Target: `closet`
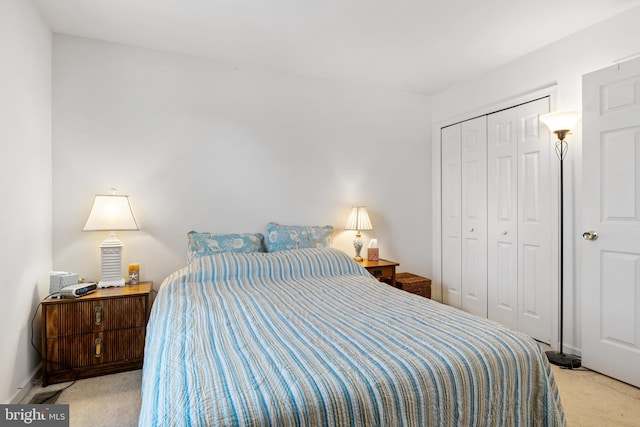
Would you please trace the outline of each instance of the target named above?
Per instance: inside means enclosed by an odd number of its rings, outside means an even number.
[[[543,342],[551,342],[552,263],[552,213],[550,167],[553,144],[545,127],[539,123],[539,116],[549,111],[549,96],[533,101],[461,122],[441,129],[442,298],[444,303],[499,322],[513,329],[521,331]]]

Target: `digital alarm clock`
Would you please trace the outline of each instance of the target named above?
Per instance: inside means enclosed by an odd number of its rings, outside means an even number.
[[[97,284],[92,282],[88,283],[81,283],[64,287],[60,291],[60,296],[63,298],[77,298],[88,294],[94,292],[97,288]]]

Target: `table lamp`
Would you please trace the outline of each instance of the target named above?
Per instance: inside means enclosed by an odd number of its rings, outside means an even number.
[[[362,247],[361,230],[372,230],[372,225],[370,221],[366,207],[362,206],[353,207],[346,224],[345,230],[355,230],[356,232],[355,238],[353,242],[356,253],[355,260],[358,261],[362,261],[363,259],[360,254]]]
[[[125,281],[121,273],[121,260],[123,244],[116,236],[115,231],[132,230],[140,230],[138,226],[127,195],[116,195],[115,191],[110,195],[96,195],[88,218],[82,231],[110,231],[107,239],[100,244],[101,252],[101,279],[98,285],[99,288],[112,287],[121,287],[125,285]]]

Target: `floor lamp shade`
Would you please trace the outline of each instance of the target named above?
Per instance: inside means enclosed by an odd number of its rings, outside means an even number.
[[[124,286],[125,282],[121,273],[123,243],[116,236],[115,231],[134,230],[140,230],[127,195],[96,195],[88,218],[82,231],[109,231],[109,237],[100,245],[101,253],[101,279],[98,285],[100,287]]]
[[[568,132],[572,130],[577,124],[581,117],[581,112],[570,111],[568,112],[554,112],[546,114],[540,116],[540,121],[548,127],[550,131],[556,133],[563,130]]]

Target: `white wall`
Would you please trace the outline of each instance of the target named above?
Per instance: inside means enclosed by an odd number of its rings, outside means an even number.
[[[48,294],[48,275],[51,263],[51,33],[30,3],[22,0],[3,0],[0,4],[0,121],[0,195],[3,205],[0,211],[0,234],[2,241],[0,248],[0,269],[2,276],[0,283],[0,331],[0,402],[7,403],[18,398],[32,376],[39,361],[30,344],[30,329],[32,316],[41,299]],[[39,345],[39,335],[37,321],[35,341]]]
[[[436,169],[439,157],[439,130],[441,126],[456,120],[482,112],[487,107],[557,83],[557,110],[581,110],[582,96],[582,75],[608,66],[615,61],[640,53],[640,25],[640,7],[637,7],[505,65],[488,73],[458,85],[435,95],[432,100],[434,164]],[[565,339],[567,349],[579,352],[581,347],[580,274],[580,249],[582,242],[581,233],[589,226],[582,223],[581,212],[582,206],[581,169],[581,129],[576,129],[568,139],[570,146],[565,165]],[[434,276],[439,278],[439,242],[434,237]],[[437,219],[434,223],[434,230],[439,227]],[[551,21],[548,25],[562,25]],[[436,174],[434,185],[439,181]],[[437,280],[433,287],[440,286]],[[440,205],[434,201],[434,208]],[[439,217],[436,209],[434,217]]]
[[[430,99],[423,96],[379,90],[197,58],[55,34],[53,76],[53,220],[54,268],[75,271],[90,279],[99,279],[99,245],[107,233],[81,232],[95,193],[105,193],[113,186],[122,194],[129,194],[142,231],[117,233],[124,244],[123,263],[140,262],[142,280],[153,280],[157,288],[165,276],[185,264],[186,233],[191,230],[221,232],[263,232],[271,219],[286,224],[333,224],[336,228],[334,245],[351,253],[353,232],[342,231],[352,204],[367,205],[375,230],[364,233],[365,243],[374,236],[380,240],[381,256],[401,262],[401,270],[430,275],[431,254],[431,196]]]

